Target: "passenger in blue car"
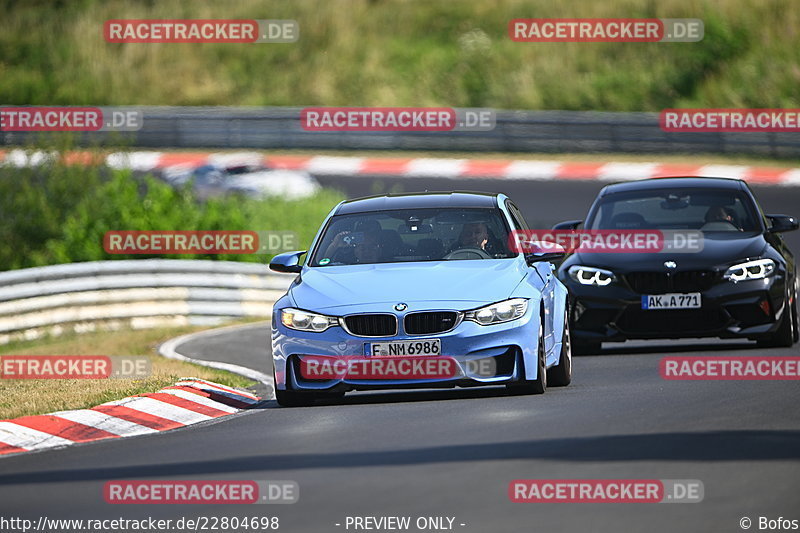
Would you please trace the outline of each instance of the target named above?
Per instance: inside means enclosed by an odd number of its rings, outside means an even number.
[[[333,264],[367,264],[381,262],[383,249],[381,238],[382,232],[380,224],[374,220],[365,220],[358,223],[354,232],[344,231],[337,234],[325,252],[324,256],[330,258]]]

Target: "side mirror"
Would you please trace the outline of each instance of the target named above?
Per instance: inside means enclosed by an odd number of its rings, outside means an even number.
[[[552,227],[553,230],[575,230],[584,220],[567,220],[569,221],[564,221],[557,224]]]
[[[777,233],[797,230],[800,226],[800,225],[795,217],[778,214],[767,214],[766,216],[771,224],[767,231],[771,233]]]
[[[270,261],[269,268],[274,271],[285,273],[301,273],[302,267],[299,263],[300,257],[308,251],[294,251],[277,255]]]
[[[566,254],[565,252],[549,252],[542,254],[528,254],[525,256],[528,264],[532,264],[538,262],[547,262],[556,260],[564,258]]]
[[[531,265],[538,262],[544,262],[556,260],[564,258],[566,255],[566,249],[562,246],[556,243],[546,242],[541,242],[538,246],[533,243],[529,243],[530,246],[538,247],[540,250],[532,252],[525,253],[525,259],[528,264]]]

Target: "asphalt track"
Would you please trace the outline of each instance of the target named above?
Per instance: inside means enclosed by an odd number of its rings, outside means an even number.
[[[353,394],[341,401],[300,409],[280,409],[272,402],[224,420],[167,433],[9,457],[0,460],[0,516],[67,518],[115,518],[278,515],[282,531],[345,531],[345,516],[412,516],[455,516],[454,530],[468,532],[570,531],[741,531],[739,519],[749,517],[758,531],[758,517],[800,519],[800,386],[792,381],[664,381],[657,368],[663,355],[743,355],[800,356],[800,348],[763,350],[747,342],[705,340],[612,344],[601,355],[574,359],[574,384],[564,389],[551,389],[543,396],[509,396],[501,388]],[[103,502],[103,482],[115,479],[214,479],[293,480],[300,484],[300,501],[293,505],[213,506],[110,505]],[[697,479],[704,483],[705,499],[696,504],[511,504],[507,494],[509,481],[525,479]],[[330,178],[350,196],[393,190],[450,189],[506,191],[520,206],[532,225],[582,217],[601,184],[580,182],[515,182],[491,180],[371,180]],[[268,327],[258,324],[180,346],[185,355],[232,362],[270,373]],[[800,188],[760,188],[756,190],[765,211],[800,215]],[[800,249],[796,233],[790,240],[795,251]]]

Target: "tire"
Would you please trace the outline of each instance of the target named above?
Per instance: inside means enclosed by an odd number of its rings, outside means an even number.
[[[567,386],[571,383],[572,373],[572,359],[571,340],[569,330],[569,320],[565,319],[564,329],[562,337],[562,346],[560,354],[559,361],[557,365],[547,370],[547,385],[556,387]]]
[[[601,342],[591,341],[584,341],[572,340],[572,345],[571,347],[573,355],[589,355],[596,354],[600,353],[601,349]]]
[[[525,380],[524,365],[523,363],[523,374],[519,381],[506,385],[507,390],[513,394],[527,395],[532,394],[543,394],[547,388],[547,372],[545,358],[543,327],[543,319],[540,320],[537,354],[538,370],[536,380]]]
[[[318,394],[315,396],[319,399],[334,401],[343,399],[345,396],[345,391],[338,391],[336,392],[327,392]]]
[[[286,390],[280,390],[275,387],[275,396],[278,404],[283,407],[303,407],[313,405],[315,398],[314,394],[310,393],[293,391],[287,388]],[[276,382],[275,375],[275,370],[273,369],[274,384]]]
[[[781,347],[790,347],[797,341],[797,322],[796,305],[790,305],[787,297],[786,306],[787,306],[777,330],[769,336],[761,338],[757,341],[757,345],[764,348]]]
[[[283,391],[276,388],[275,393],[277,403],[283,407],[304,407],[313,405],[314,401],[313,395],[308,393],[300,393],[293,391]]]
[[[795,289],[795,292],[791,307],[792,312],[793,334],[793,342],[796,343],[800,341],[800,319],[798,318],[797,299],[797,289]]]

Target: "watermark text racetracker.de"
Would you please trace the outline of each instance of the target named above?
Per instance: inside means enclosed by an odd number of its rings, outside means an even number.
[[[490,378],[496,376],[496,363],[494,358],[483,358],[460,361],[453,357],[445,356],[374,356],[370,357],[358,356],[339,356],[341,357],[305,355],[300,357],[300,374],[304,379],[321,380],[349,379],[360,380],[436,380],[460,377],[469,378]]]
[[[689,357],[685,356],[668,356],[661,359],[660,364],[660,373],[662,378],[666,380],[800,380],[800,357],[719,356]]]
[[[509,248],[516,253],[542,253],[558,251],[588,253],[697,253],[703,250],[704,241],[702,231],[696,230],[535,230],[513,230],[509,237]]]
[[[496,125],[496,114],[494,110],[475,108],[453,108],[439,107],[435,108],[391,107],[309,107],[302,110],[300,115],[301,127],[307,131],[327,132],[340,131],[370,131],[374,132],[391,131],[440,132],[461,131],[492,131]]]
[[[103,497],[106,503],[111,504],[292,504],[299,500],[300,490],[297,481],[287,480],[115,480],[105,482],[103,489]]]
[[[508,25],[508,34],[513,41],[537,43],[558,42],[697,42],[702,40],[704,35],[704,22],[698,19],[618,18],[530,18],[528,19],[512,19]]]
[[[134,44],[153,43],[290,43],[299,40],[299,26],[296,20],[216,19],[115,19],[106,21],[103,27],[103,36],[107,43],[130,43]]]
[[[138,379],[149,376],[151,372],[151,362],[149,358],[142,356],[69,355],[68,355],[5,355],[0,358],[0,378],[5,379],[102,379],[115,378]]]
[[[800,109],[721,109],[705,108],[701,109],[665,109],[660,114],[659,120],[661,129],[666,132],[766,132],[800,132]]]
[[[41,106],[17,107],[5,106],[0,108],[0,131],[13,132],[52,132],[137,131],[143,127],[143,113],[138,110],[126,107],[63,107]]]
[[[704,497],[704,485],[702,481],[694,479],[674,479],[668,480],[646,479],[519,479],[511,482],[508,487],[508,496],[511,501],[517,503],[700,503]]]
[[[103,248],[108,254],[170,254],[174,255],[189,254],[271,254],[295,250],[298,246],[298,235],[292,231],[254,231],[244,230],[222,231],[179,230],[159,231],[114,230],[104,233]]]

